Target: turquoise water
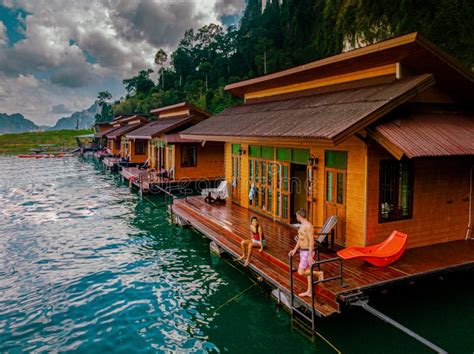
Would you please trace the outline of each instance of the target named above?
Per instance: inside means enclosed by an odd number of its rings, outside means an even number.
[[[300,353],[369,352],[429,352],[422,345],[359,309],[346,309],[342,315],[318,322],[318,335],[310,340],[293,327],[287,312],[277,308],[264,287],[231,261],[211,256],[207,239],[190,229],[181,229],[170,225],[163,200],[159,196],[140,198],[121,183],[117,176],[105,172],[92,162],[84,162],[75,158],[34,160],[0,156],[0,352],[38,352],[63,351],[103,353],[158,352]],[[474,323],[473,278],[471,272],[458,276],[392,291],[385,295],[376,294],[373,305],[451,352],[472,352],[474,345],[472,329]]]

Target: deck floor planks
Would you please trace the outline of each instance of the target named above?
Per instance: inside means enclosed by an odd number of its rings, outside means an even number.
[[[254,252],[251,261],[255,268],[259,268],[277,278],[283,288],[289,289],[288,258],[288,251],[294,247],[297,230],[291,226],[275,222],[268,218],[252,211],[229,202],[224,205],[212,205],[205,203],[202,197],[191,197],[186,200],[182,199],[175,200],[173,210],[180,216],[194,224],[198,223],[208,228],[200,231],[209,236],[209,232],[219,238],[219,242],[234,250],[234,253],[240,254],[239,240],[250,238],[249,231],[250,218],[255,215],[259,218],[267,241],[267,246],[262,254]],[[340,295],[356,290],[364,290],[401,280],[435,272],[448,270],[463,266],[474,266],[474,241],[453,241],[451,242],[407,250],[401,259],[388,267],[377,268],[359,260],[352,260],[344,261],[344,279],[345,287],[341,287],[338,281],[328,282],[318,286],[316,292],[323,295],[329,306],[332,302],[327,293],[331,294],[335,302]],[[338,273],[338,266],[335,262],[321,266],[327,278]],[[321,259],[334,258],[335,253],[321,253]],[[304,288],[304,279],[298,279],[298,288]],[[296,268],[299,258],[293,261]]]

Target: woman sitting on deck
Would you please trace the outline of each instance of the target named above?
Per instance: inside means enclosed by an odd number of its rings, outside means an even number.
[[[250,258],[253,248],[259,248],[258,252],[262,252],[266,244],[262,228],[258,221],[257,217],[253,216],[251,219],[250,231],[251,231],[251,240],[244,240],[241,242],[242,256],[235,260],[239,261],[247,258],[244,264],[244,268],[245,267],[249,266]],[[245,254],[247,249],[247,255]]]

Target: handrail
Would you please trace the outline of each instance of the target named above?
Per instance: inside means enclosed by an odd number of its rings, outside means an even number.
[[[312,330],[315,331],[315,292],[314,288],[317,284],[336,280],[340,279],[340,286],[343,287],[343,262],[342,258],[338,257],[320,260],[319,250],[315,250],[317,251],[317,260],[313,262],[310,268],[310,284],[312,284],[311,289],[311,318],[306,318],[311,320],[312,326]],[[331,263],[332,262],[339,262],[339,275],[331,277],[320,280],[314,280],[314,271],[316,267],[320,271],[321,264]],[[290,284],[290,303],[292,312],[295,310],[294,305],[293,274],[298,270],[293,268],[293,255],[289,255],[289,260]]]

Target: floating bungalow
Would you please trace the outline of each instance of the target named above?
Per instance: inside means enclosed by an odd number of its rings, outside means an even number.
[[[130,151],[127,143],[126,145],[125,134],[146,124],[148,121],[145,117],[138,115],[133,115],[131,116],[117,116],[110,124],[110,129],[99,134],[107,139],[107,146],[114,156],[105,158],[103,160],[104,165],[109,168],[114,169],[121,159],[127,158],[130,159]]]
[[[287,296],[292,313],[308,309],[314,326],[314,315],[327,316],[340,311],[340,303],[358,300],[370,290],[398,282],[474,265],[474,243],[470,239],[472,232],[472,191],[474,160],[474,75],[456,60],[416,32],[293,68],[225,86],[227,91],[244,100],[243,104],[232,107],[181,132],[180,139],[225,143],[225,177],[228,182],[231,203],[210,206],[200,196],[175,201],[171,207],[176,219],[199,230],[229,254],[236,256],[240,253],[240,240],[247,239],[250,216],[258,216],[263,227],[268,246],[263,253],[254,252],[250,267],[278,290],[278,297]],[[304,207],[313,225],[322,225],[334,214],[338,219],[332,234],[335,245],[321,252],[317,265],[325,274],[325,280],[314,287],[312,299],[297,297],[296,291],[305,290],[306,279],[293,275],[287,253],[295,244],[295,211]],[[377,268],[357,259],[344,261],[331,251],[350,246],[369,246],[385,240],[394,229],[407,234],[407,249],[401,259],[390,266]]]
[[[131,162],[142,163],[147,162],[148,171],[141,170],[137,167],[123,168],[121,173],[126,180],[132,178],[135,184],[145,191],[152,187],[179,183],[203,182],[203,186],[224,178],[224,143],[211,141],[207,142],[197,139],[185,139],[178,136],[180,132],[207,119],[209,114],[187,102],[177,104],[152,110],[151,114],[157,119],[125,134]],[[167,172],[163,176],[162,170]]]

